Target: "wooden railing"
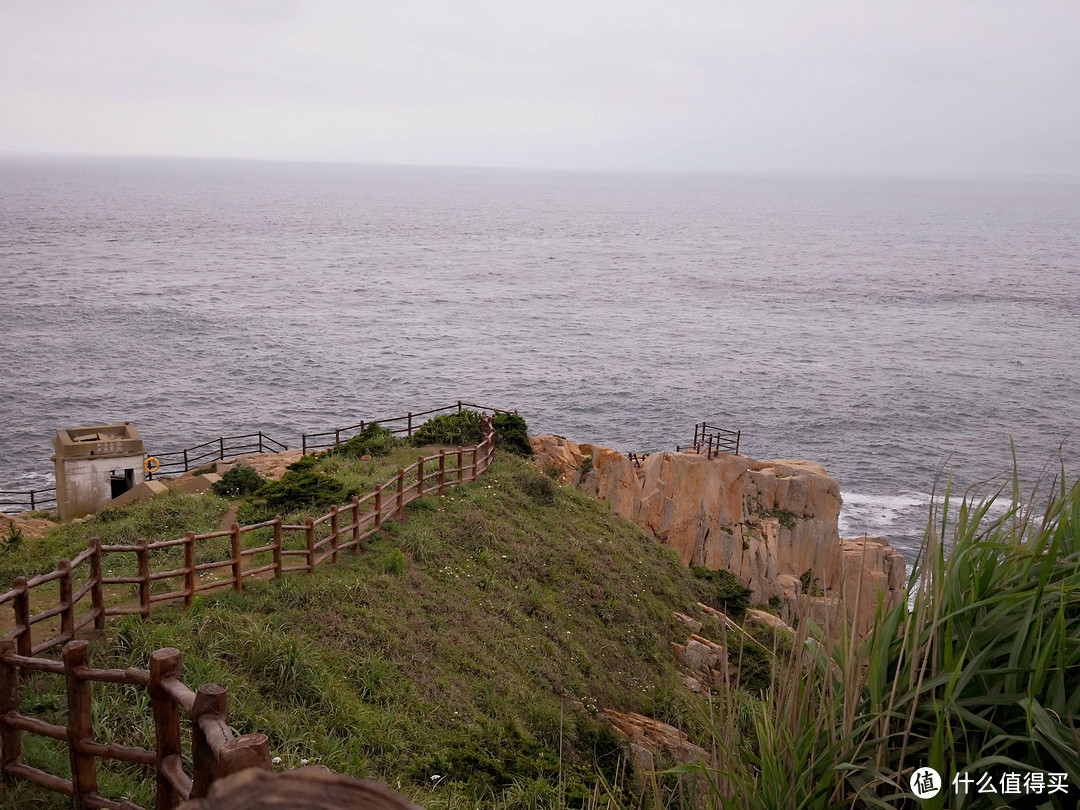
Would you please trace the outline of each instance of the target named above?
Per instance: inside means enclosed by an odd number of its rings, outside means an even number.
[[[0,641],[0,765],[5,776],[20,778],[72,798],[75,809],[142,810],[130,801],[114,801],[98,794],[97,760],[112,760],[154,767],[157,778],[156,808],[174,808],[182,801],[205,796],[211,784],[217,779],[250,767],[271,768],[268,737],[260,733],[236,736],[229,727],[226,689],[216,684],[202,684],[195,692],[182,681],[181,653],[173,648],[158,649],[151,656],[148,669],[97,669],[90,666],[90,643],[85,640],[69,640],[62,649],[62,661],[20,655],[11,640]],[[93,683],[126,685],[146,689],[154,716],[155,750],[94,740],[92,687]],[[61,726],[20,712],[20,683],[29,672],[42,672],[64,677],[67,696],[67,725]],[[72,778],[64,779],[23,763],[22,733],[54,738],[67,744]],[[181,716],[190,722],[192,777],[184,771]]]
[[[148,477],[180,474],[219,461],[249,453],[278,453],[288,449],[286,444],[260,431],[252,434],[216,438],[185,449],[151,454],[160,464]],[[460,400],[454,405],[382,419],[363,420],[359,423],[322,432],[301,434],[302,451],[304,455],[340,445],[374,422],[398,435],[410,436],[430,416],[460,411],[467,408],[496,413],[512,412],[496,408],[487,408]],[[38,509],[55,509],[57,505],[56,488],[26,491],[0,491],[0,513],[14,513]]]
[[[302,434],[302,454],[306,454],[338,446],[361,432],[370,424],[377,423],[380,427],[385,428],[395,435],[404,435],[409,437],[429,418],[435,415],[457,412],[468,409],[498,413],[518,413],[496,408],[491,408],[464,402],[459,400],[456,404],[420,412],[410,412],[405,415],[380,419],[365,420],[353,425],[337,428],[322,432]]]
[[[90,668],[88,645],[75,635],[90,624],[102,630],[108,617],[136,614],[145,617],[158,605],[182,600],[188,606],[199,592],[228,587],[241,592],[244,579],[265,574],[278,578],[289,572],[313,573],[325,561],[337,562],[342,551],[360,552],[363,541],[379,530],[386,519],[404,519],[404,506],[428,493],[442,495],[448,487],[474,480],[488,469],[494,456],[495,437],[491,419],[485,416],[481,444],[421,457],[366,496],[299,525],[284,524],[282,518],[198,535],[150,543],[143,539],[132,545],[104,545],[97,537],[75,558],[61,560],[56,571],[16,579],[13,588],[0,596],[0,610],[10,604],[14,627],[0,638],[0,772],[73,797],[75,808],[137,808],[132,803],[109,800],[96,794],[95,757],[154,765],[157,777],[157,810],[168,810],[187,798],[204,796],[212,780],[252,765],[270,767],[266,738],[259,734],[236,738],[228,729],[225,689],[217,684],[205,684],[193,693],[180,679],[180,653],[172,649],[157,650],[151,657],[150,669],[100,670]],[[89,686],[94,682],[146,686],[154,712],[156,735],[155,751],[94,742]],[[68,726],[58,726],[20,713],[19,682],[22,671],[50,672],[67,678]],[[73,777],[66,781],[22,762],[22,733],[38,734],[68,743]],[[182,769],[179,724],[181,710],[192,721],[192,778]],[[199,561],[200,544],[229,537],[228,558]],[[112,586],[133,585],[138,599],[119,598]],[[35,644],[34,626],[50,621],[55,627]],[[35,657],[63,644],[62,661]],[[104,570],[117,568],[132,571],[132,575],[105,575]],[[41,606],[56,590],[55,605]],[[225,575],[202,581],[224,568]],[[291,557],[301,558],[297,564],[284,564]],[[31,601],[40,603],[32,614]]]
[[[41,489],[25,491],[0,491],[0,513],[16,513],[26,511],[34,511],[40,509],[56,509],[57,501],[55,486]]]

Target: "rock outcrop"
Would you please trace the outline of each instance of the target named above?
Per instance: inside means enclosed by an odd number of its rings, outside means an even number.
[[[754,603],[779,603],[781,615],[790,622],[797,616],[809,617],[826,627],[836,627],[841,614],[864,631],[873,619],[880,595],[890,607],[903,597],[905,586],[905,559],[882,538],[841,540],[837,526],[842,499],[838,484],[818,463],[783,459],[764,461],[722,453],[712,459],[693,453],[655,452],[636,463],[611,448],[575,443],[558,436],[531,437],[536,462],[564,482],[611,503],[615,512],[637,523],[673,549],[687,565],[730,570],[751,592]]]
[[[711,759],[707,751],[691,742],[689,735],[669,724],[635,713],[624,713],[609,709],[602,709],[599,715],[611,724],[625,739],[630,749],[635,769],[640,773],[647,773],[657,769],[661,756],[681,764],[700,762],[710,763]]]

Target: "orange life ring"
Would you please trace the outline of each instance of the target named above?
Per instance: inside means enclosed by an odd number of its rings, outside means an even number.
[[[160,469],[160,462],[156,457],[150,456],[144,460],[144,468],[145,472],[152,475]]]

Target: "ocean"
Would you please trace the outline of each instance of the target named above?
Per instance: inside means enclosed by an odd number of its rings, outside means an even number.
[[[194,160],[0,156],[0,491],[51,485],[51,438],[56,428],[133,421],[153,453],[259,429],[296,447],[301,434],[458,401],[519,409],[532,429],[639,453],[688,445],[700,420],[742,431],[742,452],[757,458],[807,458],[819,462],[841,482],[844,536],[884,535],[912,559],[927,520],[931,492],[950,479],[958,492],[1012,469],[1013,446],[1027,487],[1046,471],[1076,476],[1080,454],[1080,183],[1011,180],[589,173]]]

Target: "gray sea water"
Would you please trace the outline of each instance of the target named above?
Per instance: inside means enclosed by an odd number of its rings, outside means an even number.
[[[153,452],[176,449],[218,436],[262,430],[295,445],[299,434],[464,400],[521,410],[533,430],[644,453],[688,443],[701,419],[742,431],[743,452],[759,458],[808,458],[822,463],[842,484],[844,534],[886,535],[911,556],[923,532],[931,491],[942,469],[960,489],[1011,467],[1010,438],[1029,481],[1050,461],[1076,474],[1080,452],[1080,184],[1014,181],[576,173],[181,160],[0,157],[0,491],[50,484],[50,439],[56,428],[132,420]]]

